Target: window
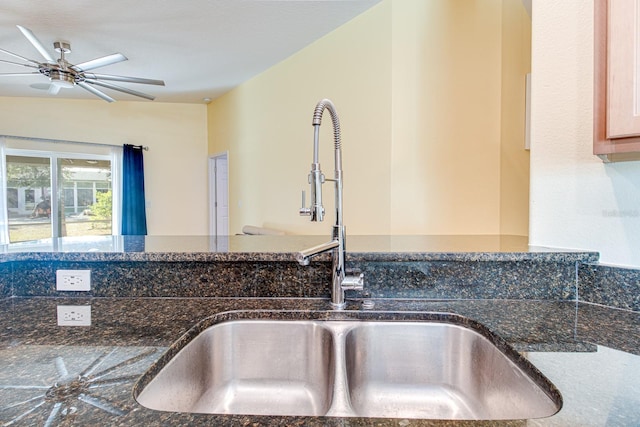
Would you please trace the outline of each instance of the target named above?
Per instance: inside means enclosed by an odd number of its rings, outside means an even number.
[[[48,238],[52,237],[50,200],[51,188],[51,169],[50,158],[35,156],[7,155],[5,159],[6,163],[6,177],[7,187],[16,190],[17,196],[17,206],[13,209],[8,209],[9,242],[13,242]],[[9,196],[6,205],[10,206]]]
[[[33,206],[35,203],[35,190],[27,188],[28,189],[24,189],[24,197],[25,201],[29,206]]]
[[[7,191],[7,201],[8,209],[10,210],[14,210],[18,209],[19,204],[18,201],[18,189],[16,188],[8,188]]]
[[[85,153],[76,152],[31,150],[6,147],[3,152],[4,171],[6,187],[2,196],[2,215],[6,215],[6,221],[0,221],[6,229],[2,234],[9,243],[21,242],[48,238],[108,235],[118,234],[119,218],[113,218],[113,195],[120,192],[114,190],[114,177],[116,178],[118,154],[97,154]]]

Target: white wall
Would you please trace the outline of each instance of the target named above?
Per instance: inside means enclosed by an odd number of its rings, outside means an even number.
[[[100,100],[70,100],[51,98],[22,98],[0,97],[0,134],[120,145],[126,143],[149,146],[150,150],[145,153],[145,184],[148,231],[149,235],[208,235],[207,150],[206,105],[145,102],[126,102],[120,101],[110,104]]]
[[[593,0],[535,0],[533,4],[532,47],[532,129],[530,207],[530,245],[596,250],[601,252],[601,262],[618,265],[640,267],[640,162],[605,164],[592,153],[593,95]]]

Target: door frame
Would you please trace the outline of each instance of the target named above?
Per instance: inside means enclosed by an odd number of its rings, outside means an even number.
[[[217,188],[218,172],[216,166],[216,161],[224,159],[227,164],[227,172],[226,176],[227,186],[226,190],[227,200],[228,202],[228,179],[229,175],[228,170],[228,151],[223,152],[210,155],[208,159],[209,177],[209,234],[212,236],[217,236],[219,231],[217,230],[218,208],[217,210],[218,201],[221,199],[222,195],[218,193]]]

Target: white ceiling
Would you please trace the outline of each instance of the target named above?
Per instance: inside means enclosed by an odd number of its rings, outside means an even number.
[[[2,0],[0,7],[0,48],[40,62],[46,62],[17,28],[16,24],[29,28],[56,59],[58,55],[53,49],[53,41],[61,40],[70,42],[72,51],[66,58],[72,64],[119,52],[128,57],[127,61],[91,70],[96,73],[120,75],[165,80],[166,87],[114,82],[120,85],[156,96],[156,102],[202,103],[203,98],[214,98],[274,65],[373,6],[381,0],[104,0]],[[47,94],[48,79],[40,74],[27,77],[0,77],[0,96],[47,97],[98,99],[80,87],[61,89],[57,95]],[[31,72],[29,68],[0,62],[0,73]],[[145,100],[126,94],[104,89],[106,93],[118,100]],[[0,52],[0,59],[21,62],[15,58]]]

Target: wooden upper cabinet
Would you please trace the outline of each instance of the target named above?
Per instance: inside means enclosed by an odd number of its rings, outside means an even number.
[[[594,117],[594,153],[606,161],[640,160],[640,0],[595,0],[595,24]]]

